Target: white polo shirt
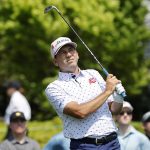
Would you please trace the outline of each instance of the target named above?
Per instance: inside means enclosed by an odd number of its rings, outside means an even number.
[[[19,91],[15,91],[12,95],[10,99],[10,101],[5,113],[5,123],[8,124],[10,123],[10,116],[13,112],[18,111],[20,111],[24,113],[26,120],[30,120],[31,118],[31,109],[29,104],[25,96],[20,93]]]
[[[63,110],[66,105],[67,104],[72,101],[76,101],[79,104],[87,102],[93,99],[99,95],[105,88],[105,82],[101,76],[96,70],[89,69],[87,70],[81,70],[79,74],[75,75],[71,73],[67,73],[59,72],[59,78],[53,82],[48,85],[45,91],[48,98],[50,102],[51,103],[62,120],[64,125],[64,133],[65,137],[69,138],[78,139],[85,137],[99,137],[107,135],[117,130],[110,111],[109,110],[108,102],[113,101],[113,97],[111,95],[104,104],[95,112],[83,119],[78,119],[70,116],[63,113]]]

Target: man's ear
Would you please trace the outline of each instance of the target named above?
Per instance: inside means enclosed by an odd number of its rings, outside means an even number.
[[[54,57],[53,62],[55,66],[58,66],[56,59]]]

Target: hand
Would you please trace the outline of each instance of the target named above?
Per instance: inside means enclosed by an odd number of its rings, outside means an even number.
[[[115,90],[116,85],[122,82],[115,77],[117,76],[112,76],[114,75],[110,74],[107,76],[106,83],[106,91],[110,92],[111,95]]]
[[[119,95],[124,92],[125,92],[125,90],[121,83],[120,83],[116,85],[116,91],[118,95],[119,93]]]

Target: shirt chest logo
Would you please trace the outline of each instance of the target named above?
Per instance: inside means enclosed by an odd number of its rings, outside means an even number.
[[[89,83],[91,84],[96,82],[96,78],[93,77],[89,79]]]

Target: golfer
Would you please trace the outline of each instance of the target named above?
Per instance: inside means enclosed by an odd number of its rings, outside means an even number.
[[[123,99],[118,93],[124,90],[123,85],[119,87],[117,93],[115,90],[115,86],[121,81],[111,74],[109,74],[105,82],[101,75],[100,75],[98,71],[92,69],[82,70],[79,68],[78,63],[79,56],[77,50],[77,44],[73,42],[67,37],[61,37],[53,41],[51,45],[51,55],[53,59],[54,64],[59,68],[59,75],[58,79],[48,85],[45,91],[48,98],[50,102],[53,106],[63,122],[64,128],[64,137],[71,139],[70,148],[72,150],[120,150],[120,147],[116,133],[117,129],[113,120],[112,114],[117,114],[121,111],[122,107]]]

